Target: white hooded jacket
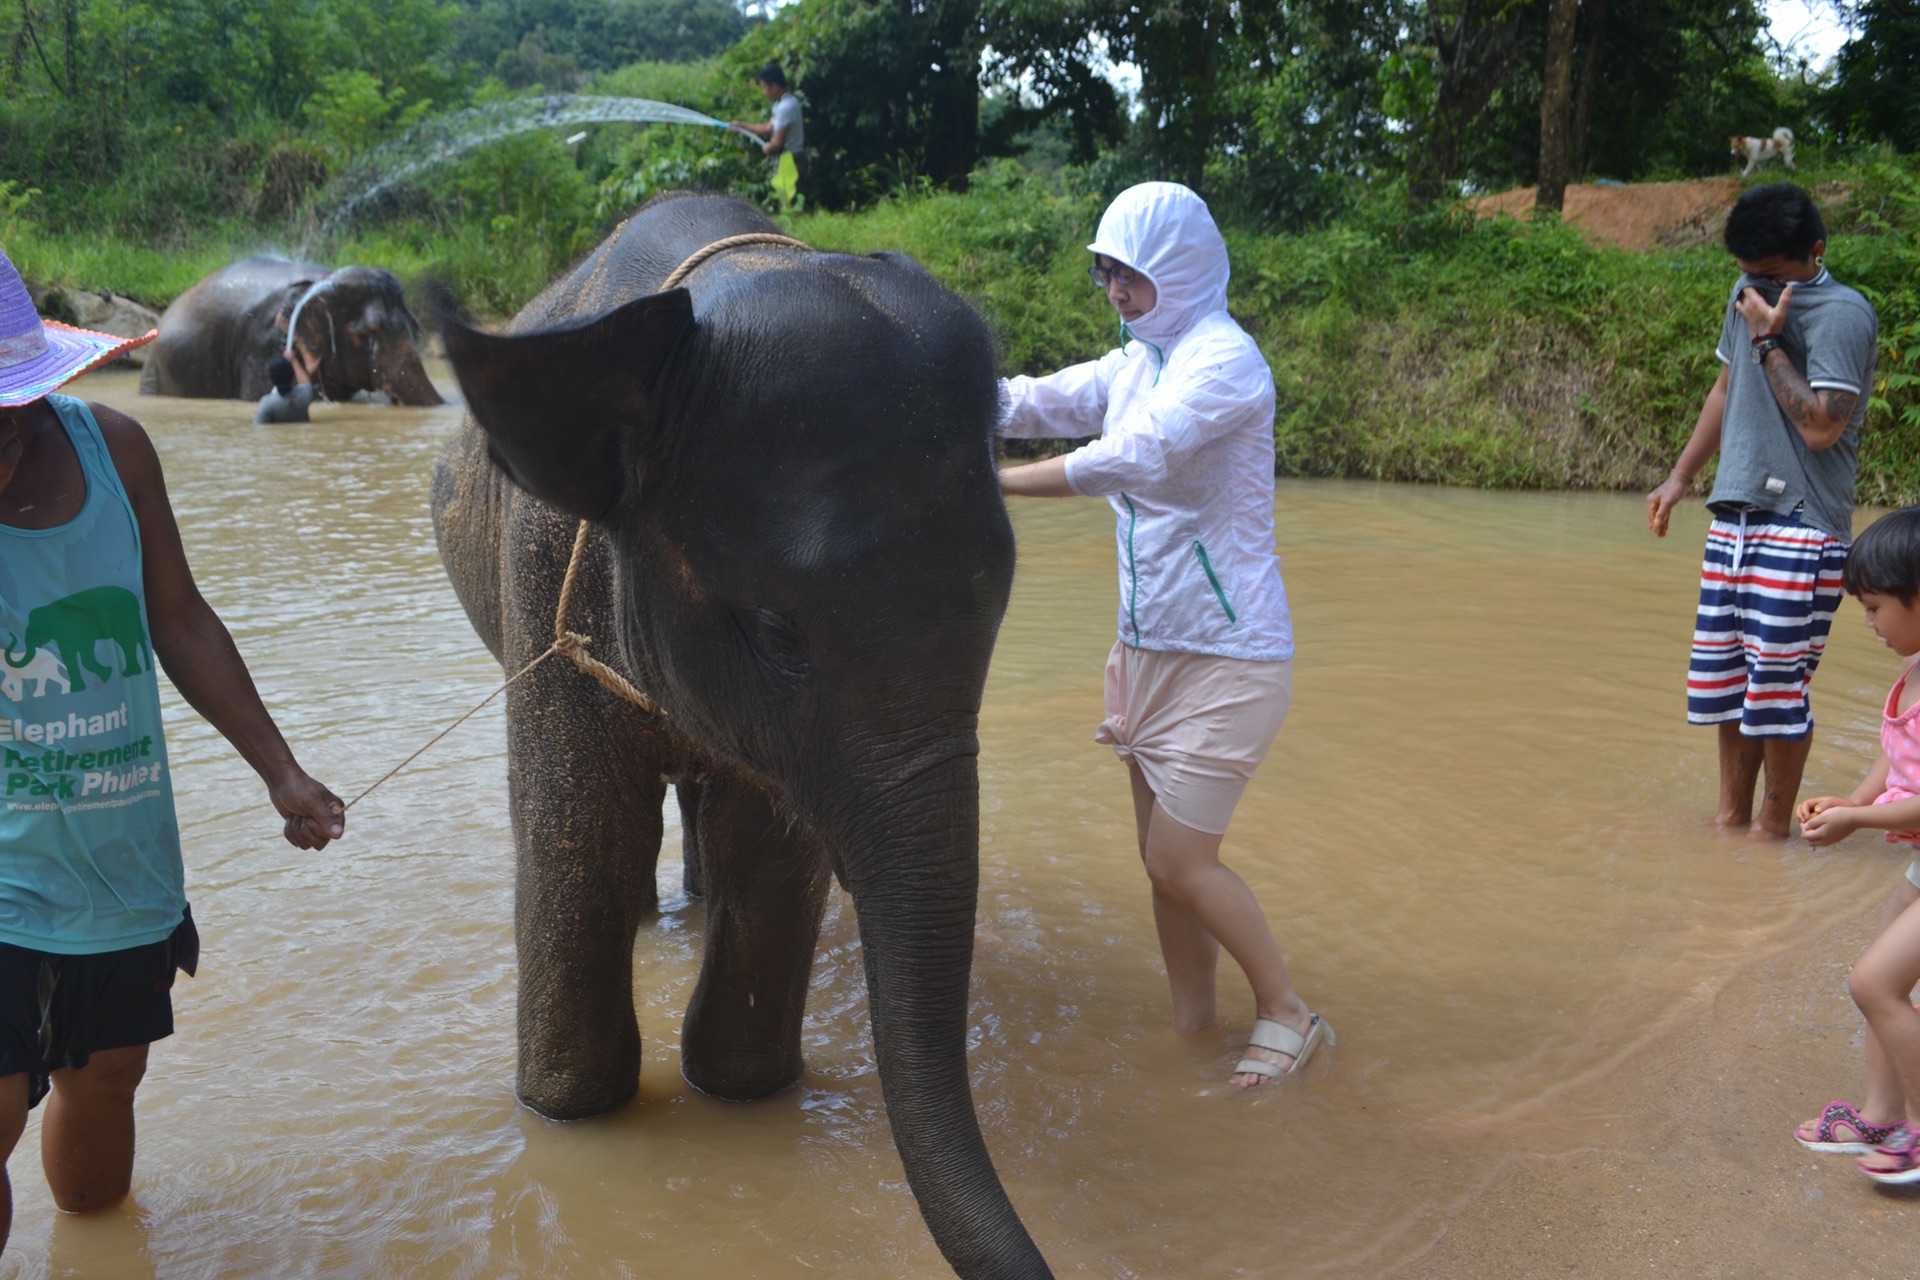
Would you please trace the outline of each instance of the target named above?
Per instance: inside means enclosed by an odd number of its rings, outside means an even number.
[[[1099,437],[1067,458],[1066,482],[1077,494],[1107,497],[1116,513],[1120,587],[1119,638],[1131,646],[1274,662],[1294,656],[1291,623],[1274,540],[1274,388],[1270,370],[1256,345],[1225,311],[1229,266],[1224,243],[1202,199],[1178,183],[1146,183],[1122,192],[1104,214],[1091,250],[1131,267],[1155,285],[1156,306],[1123,329],[1124,345],[1103,357],[1042,378],[1016,377],[1004,384],[1009,408],[1000,431],[1017,437]]]

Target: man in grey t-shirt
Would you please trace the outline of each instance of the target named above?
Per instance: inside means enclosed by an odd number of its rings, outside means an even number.
[[[1866,414],[1877,354],[1877,317],[1861,294],[1833,280],[1822,264],[1827,231],[1812,198],[1791,183],[1775,183],[1746,191],[1730,212],[1723,239],[1742,270],[1728,305],[1717,353],[1723,367],[1671,476],[1648,496],[1650,529],[1664,537],[1671,513],[1709,459],[1719,456],[1688,681],[1688,720],[1719,728],[1720,795],[1715,824],[1763,838],[1786,838],[1811,738],[1812,720],[1807,690],[1843,592],[1841,574],[1851,536],[1859,427]],[[1753,792],[1764,768],[1766,783],[1756,816]]]
[[[764,155],[776,160],[783,152],[792,155],[797,169],[799,186],[804,190],[808,174],[808,164],[802,108],[798,99],[791,93],[783,70],[778,62],[769,62],[761,68],[756,77],[764,97],[773,104],[770,121],[765,123],[734,121],[730,124],[765,140],[760,147]]]
[[[302,423],[310,421],[309,410],[314,391],[303,351],[295,350],[291,360],[285,355],[277,355],[268,362],[268,374],[274,386],[258,403],[253,421],[257,424],[284,423]]]

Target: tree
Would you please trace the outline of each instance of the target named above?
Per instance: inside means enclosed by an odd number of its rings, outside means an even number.
[[[736,45],[722,61],[743,89],[764,61],[778,60],[804,105],[808,148],[812,161],[810,199],[833,208],[870,199],[922,178],[955,190],[964,189],[978,155],[980,30],[976,0],[799,0]]]
[[[1755,0],[1584,0],[1578,6],[1573,53],[1572,121],[1568,133],[1568,182],[1594,174],[1624,179],[1726,171],[1728,134],[1766,133],[1783,124],[1799,129],[1804,124],[1804,89],[1772,68],[1759,42],[1765,21]],[[1518,55],[1474,120],[1462,142],[1458,175],[1482,187],[1539,183],[1542,176],[1542,107],[1551,7],[1542,3],[1521,9],[1514,24]]]
[[[1437,72],[1435,97],[1431,116],[1417,127],[1411,178],[1415,193],[1429,199],[1445,194],[1461,173],[1467,134],[1507,77],[1520,52],[1519,0],[1427,0],[1426,18]]]
[[[508,84],[539,82],[556,89],[570,59],[578,73],[606,72],[637,61],[681,62],[713,56],[737,41],[747,30],[747,20],[733,0],[459,0],[451,29],[451,56],[455,62],[502,73]]]
[[[1578,0],[1550,0],[1544,75],[1540,107],[1540,151],[1538,187],[1535,205],[1536,217],[1543,211],[1561,212],[1563,206],[1571,156],[1570,130],[1573,123],[1573,61]]]
[[[1390,153],[1379,68],[1397,46],[1418,0],[1143,0],[981,0],[989,80],[1018,86],[1032,101],[1019,123],[1061,118],[1072,128],[1078,160],[1125,132],[1124,150],[1107,170],[1115,183],[1148,176],[1180,180],[1248,214],[1294,222],[1325,210],[1337,189],[1378,175]],[[1122,60],[1140,67],[1139,113],[1127,123],[1109,86],[1094,68]]]
[[[1885,141],[1904,151],[1920,150],[1920,36],[1920,0],[1862,0],[1855,12],[1859,33],[1842,48],[1836,60],[1836,78],[1822,105],[1840,138],[1858,141]]]

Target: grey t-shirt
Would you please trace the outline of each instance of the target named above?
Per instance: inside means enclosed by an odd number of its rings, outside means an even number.
[[[260,400],[253,420],[256,424],[310,422],[309,408],[314,392],[311,384],[296,384],[288,395],[282,396],[277,388],[272,389]]]
[[[1783,351],[1813,389],[1838,389],[1858,394],[1859,400],[1839,440],[1824,451],[1811,450],[1779,405],[1760,365],[1751,360],[1751,329],[1733,306],[1741,288],[1754,285],[1772,302],[1777,302],[1782,285],[1742,275],[1730,296],[1717,355],[1730,371],[1716,480],[1708,502],[1740,504],[1786,515],[1802,504],[1804,522],[1844,541],[1851,541],[1859,429],[1867,411],[1877,357],[1877,316],[1865,297],[1836,281],[1824,269],[1813,281],[1796,284],[1782,333]]]
[[[771,124],[774,131],[785,129],[784,150],[797,155],[805,151],[805,135],[801,103],[793,93],[789,92],[772,105]]]

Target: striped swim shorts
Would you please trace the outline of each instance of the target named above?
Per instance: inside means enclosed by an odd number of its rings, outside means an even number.
[[[1835,613],[1844,594],[1843,569],[1850,544],[1802,522],[1798,514],[1748,511],[1718,514],[1710,525],[1702,568],[1700,597],[1688,676],[1687,717],[1692,724],[1738,722],[1744,736],[1803,738],[1813,729],[1807,687],[1823,653]]]

